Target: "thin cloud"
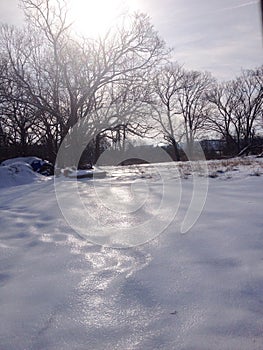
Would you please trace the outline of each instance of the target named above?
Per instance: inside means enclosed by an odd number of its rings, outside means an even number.
[[[239,8],[246,7],[252,5],[254,5],[260,3],[256,0],[257,1],[252,1],[248,2],[238,5],[230,7],[226,7],[222,9],[221,10],[221,11],[225,11]]]

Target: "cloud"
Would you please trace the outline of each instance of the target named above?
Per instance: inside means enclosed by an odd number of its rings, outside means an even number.
[[[19,7],[19,1],[17,0],[0,0],[0,22],[5,23],[12,24],[16,25],[16,24],[20,25],[23,21],[23,15],[22,11]]]
[[[258,0],[253,0],[255,1],[250,1],[245,3],[234,6],[228,7],[224,7],[226,8],[221,9],[221,11],[225,11],[235,9],[249,6],[257,4],[259,4]]]
[[[229,35],[224,35],[213,38],[208,37],[203,40],[191,42],[189,40],[185,46],[180,42],[175,47],[173,54],[173,60],[177,60],[180,64],[184,64],[185,68],[198,70],[209,71],[217,78],[221,80],[227,80],[231,79],[239,74],[241,68],[255,68],[261,64],[261,51],[260,49],[261,37],[260,33],[256,33],[252,37],[252,28],[247,28],[244,23],[235,33],[229,33]]]

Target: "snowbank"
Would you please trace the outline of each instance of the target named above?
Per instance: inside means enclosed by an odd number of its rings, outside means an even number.
[[[34,156],[29,156],[31,157],[21,157],[11,158],[6,160],[1,163],[1,165],[6,166],[13,165],[11,164],[17,163],[21,163],[32,164],[33,161],[43,161],[39,158]]]
[[[30,165],[26,163],[23,161],[19,161],[13,162],[11,159],[9,163],[9,161],[7,161],[3,163],[7,165],[0,165],[0,188],[15,186],[32,183],[33,182],[43,180],[44,176],[34,172]]]

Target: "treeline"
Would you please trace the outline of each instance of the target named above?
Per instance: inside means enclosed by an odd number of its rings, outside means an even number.
[[[186,70],[177,63],[169,61],[170,51],[154,29],[146,15],[142,14],[127,15],[103,37],[94,39],[77,37],[68,22],[66,3],[58,0],[20,0],[26,19],[26,24],[22,29],[4,24],[0,29],[0,134],[1,160],[9,157],[34,154],[54,161],[62,141],[66,138],[66,146],[75,143],[75,147],[83,148],[89,143],[84,154],[93,162],[105,148],[111,146],[117,149],[124,148],[126,141],[132,136],[154,138],[162,134],[172,150],[173,158],[179,160],[181,157],[179,144],[183,142],[187,144],[189,155],[193,152],[194,141],[206,138],[220,138],[224,143],[229,154],[237,154],[254,143],[262,131],[263,66],[253,70],[243,70],[238,78],[228,82],[220,83],[208,73]],[[72,127],[78,126],[77,134],[72,132]]]

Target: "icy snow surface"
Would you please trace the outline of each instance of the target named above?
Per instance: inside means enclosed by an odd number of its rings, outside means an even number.
[[[263,176],[258,176],[262,170],[260,164],[253,161],[246,165],[231,164],[232,168],[219,164],[209,166],[209,189],[206,204],[199,220],[187,234],[179,234],[178,225],[184,216],[192,194],[191,174],[187,168],[182,171],[182,197],[178,214],[168,228],[156,238],[141,246],[127,249],[115,249],[102,247],[88,242],[77,235],[62,216],[56,200],[53,181],[35,182],[18,186],[5,186],[1,188],[0,283],[0,350],[74,350],[116,349],[215,350],[263,350],[263,259],[262,198]],[[96,181],[97,188],[102,188],[109,182],[112,189],[119,188],[120,183],[130,184],[138,178],[153,181],[157,187],[161,183],[154,165],[107,169],[111,176]],[[177,180],[171,164],[157,165],[167,170],[166,180],[172,194]],[[80,181],[80,191],[89,198],[94,181],[86,179]],[[66,188],[74,184],[73,180],[61,178]],[[100,206],[97,216],[107,215]]]

